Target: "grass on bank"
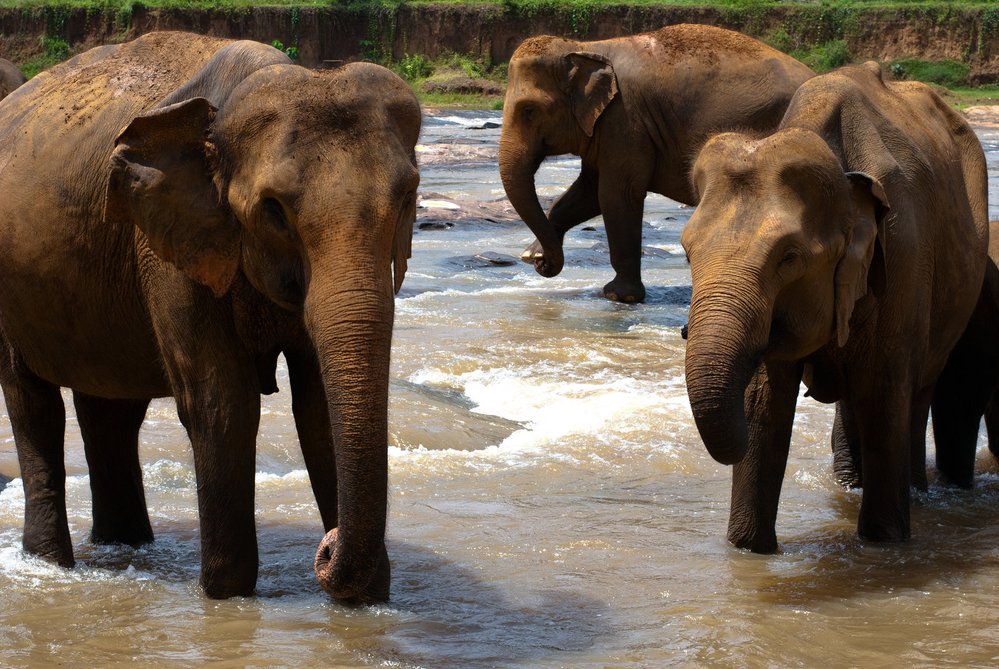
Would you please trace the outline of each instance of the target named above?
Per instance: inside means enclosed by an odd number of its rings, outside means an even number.
[[[210,9],[245,8],[265,6],[297,7],[385,7],[392,8],[407,4],[448,4],[473,6],[486,5],[507,6],[524,9],[627,6],[665,6],[717,8],[739,10],[763,10],[791,5],[805,7],[809,6],[833,9],[894,9],[905,8],[948,11],[960,9],[997,9],[996,0],[0,0],[0,8],[25,8],[48,7],[86,8],[96,11],[126,12],[136,5],[151,8],[197,8]]]

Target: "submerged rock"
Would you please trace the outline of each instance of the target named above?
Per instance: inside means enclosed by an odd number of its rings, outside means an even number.
[[[1,473],[0,474],[0,491],[1,493],[12,480],[12,478],[8,477]]]
[[[472,256],[461,256],[448,259],[447,263],[456,268],[464,270],[470,270],[512,266],[518,263],[517,259],[512,256],[491,251],[485,251]]]
[[[474,202],[456,201],[435,193],[422,194],[417,206],[417,228],[439,230],[459,224],[476,224],[519,223],[519,218],[506,198],[490,202]]]

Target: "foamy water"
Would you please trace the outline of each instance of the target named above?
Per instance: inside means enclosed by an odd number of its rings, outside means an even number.
[[[313,580],[311,561],[322,530],[295,437],[285,369],[279,368],[280,394],[265,397],[258,442],[256,500],[261,563],[257,596],[216,602],[199,593],[196,487],[189,446],[171,401],[155,401],[142,431],[140,454],[156,542],[138,549],[91,545],[89,483],[80,437],[68,402],[67,451],[69,520],[78,562],[72,571],[54,567],[20,551],[23,499],[9,423],[0,411],[0,473],[14,478],[0,493],[0,666],[217,666],[550,667],[995,665],[999,660],[999,474],[990,454],[980,447],[974,491],[932,487],[913,502],[913,541],[896,547],[865,544],[854,536],[860,494],[841,490],[832,479],[828,438],[832,410],[801,397],[777,525],[781,553],[762,557],[733,549],[725,540],[731,472],[706,455],[690,416],[683,383],[684,343],[680,337],[690,297],[690,278],[677,240],[690,209],[650,196],[646,210],[644,276],[650,295],[646,305],[617,305],[600,297],[600,287],[612,277],[601,223],[568,233],[566,270],[556,279],[543,279],[525,264],[478,266],[470,257],[486,251],[517,257],[532,238],[523,225],[500,216],[416,231],[411,269],[397,303],[390,404],[390,504],[388,542],[394,572],[390,604],[357,610],[332,604]],[[420,148],[424,200],[503,209],[495,165],[498,113],[447,112],[427,120]],[[547,161],[538,175],[541,193],[554,197],[576,176],[577,160]],[[981,131],[989,155],[991,201],[999,204],[999,131]]]

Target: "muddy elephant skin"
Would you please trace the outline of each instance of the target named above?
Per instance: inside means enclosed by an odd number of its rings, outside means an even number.
[[[774,131],[798,85],[814,74],[805,65],[746,35],[705,25],[673,25],[654,32],[596,42],[581,42],[546,36],[529,38],[516,51],[510,61],[498,162],[504,186],[511,203],[538,240],[522,256],[544,276],[556,276],[564,265],[562,241],[567,230],[602,213],[616,277],[604,287],[604,295],[613,301],[640,302],[646,294],[640,275],[643,203],[648,191],[658,193],[683,203],[696,204],[698,198],[689,183],[689,168],[703,142],[712,134],[727,130]],[[580,155],[582,167],[578,178],[545,215],[539,203],[533,176],[545,157],[563,154]]]
[[[95,49],[34,78],[0,106],[0,189],[11,195],[0,201],[0,379],[12,423],[25,491],[24,548],[66,566],[75,560],[66,521],[63,452],[64,410],[59,387],[72,389],[85,444],[93,495],[93,541],[136,544],[151,540],[137,456],[137,434],[150,398],[173,396],[193,446],[201,532],[201,585],[211,598],[251,594],[259,568],[253,501],[255,443],[262,393],[274,392],[277,354],[287,359],[297,431],[325,530],[320,584],[337,600],[367,602],[389,597],[389,565],[384,543],[387,483],[387,391],[394,294],[401,284],[409,255],[418,181],[414,150],[422,119],[418,103],[403,81],[379,65],[355,64],[317,73],[300,68],[271,46],[176,33],[152,33],[129,43]]]
[[[765,553],[776,549],[775,518],[801,380],[818,400],[838,403],[840,428],[859,449],[863,494],[858,523],[859,536],[875,541],[900,541],[909,538],[910,469],[925,469],[925,433],[934,384],[974,309],[977,293],[966,288],[983,284],[988,240],[986,169],[982,147],[968,124],[927,87],[915,82],[883,83],[877,63],[866,63],[813,78],[798,89],[777,132],[762,139],[730,132],[712,138],[697,159],[692,176],[701,201],[680,239],[690,259],[693,286],[686,357],[687,392],[700,435],[714,459],[734,465],[729,539],[738,546]]]

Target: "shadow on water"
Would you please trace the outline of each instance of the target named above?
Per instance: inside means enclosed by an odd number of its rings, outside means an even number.
[[[859,513],[861,493],[843,491],[833,497],[833,506],[842,520],[816,529],[810,539],[782,541],[779,556],[762,556],[757,568],[759,598],[764,602],[783,605],[798,605],[818,601],[841,600],[872,595],[891,595],[903,590],[923,591],[938,590],[940,585],[972,578],[979,570],[996,568],[996,547],[999,543],[999,479],[991,477],[970,491],[933,485],[926,493],[914,493],[911,512],[912,538],[904,543],[880,543],[864,541],[856,534],[855,523]],[[732,570],[745,568],[744,561]],[[743,560],[748,556],[738,553],[738,559]]]
[[[411,543],[390,542],[389,548],[393,563],[392,607],[396,612],[377,634],[353,641],[354,650],[375,659],[424,666],[473,668],[477,667],[530,666],[533,661],[558,659],[562,653],[566,663],[571,665],[573,654],[584,651],[615,631],[610,624],[607,605],[580,592],[551,589],[539,592],[511,593],[490,579],[488,573],[481,573]],[[331,604],[330,619],[338,625],[342,616],[354,614]]]
[[[563,660],[569,667],[574,656],[615,633],[607,604],[572,589],[525,590],[491,578],[487,568],[473,569],[423,546],[391,539],[387,542],[392,565],[391,599],[387,605],[364,607],[343,606],[330,601],[315,582],[310,558],[321,535],[314,528],[270,521],[258,528],[261,563],[256,596],[222,601],[206,599],[196,586],[198,571],[198,544],[196,528],[187,524],[158,525],[156,542],[141,548],[80,546],[85,568],[124,575],[138,569],[140,579],[172,592],[188,603],[172,604],[175,610],[200,613],[207,623],[185,633],[188,658],[208,659],[226,657],[226,648],[244,656],[261,652],[260,645],[289,616],[302,644],[325,645],[361,664],[413,667],[482,667],[529,666],[539,661]],[[152,624],[151,615],[168,628],[182,623],[160,619],[153,603],[132,603],[142,609],[123,616]],[[289,649],[291,659],[297,651],[312,657],[308,648]],[[288,647],[289,639],[274,638],[271,642]]]

